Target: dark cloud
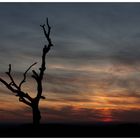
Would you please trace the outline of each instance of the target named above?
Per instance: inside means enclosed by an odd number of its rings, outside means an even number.
[[[90,122],[92,123],[100,121],[106,121],[104,120],[109,119],[113,121],[124,122],[139,122],[140,112],[140,110],[139,109],[127,110],[109,110],[110,114],[110,115],[104,112],[108,112],[108,110],[106,111],[107,110],[86,109],[87,108],[76,109],[70,106],[67,106],[60,109],[55,109],[49,108],[43,109],[44,111],[42,112],[45,112],[46,110],[47,120],[45,121],[56,122],[67,122],[65,123],[74,122],[78,123],[81,122]]]
[[[75,109],[74,107],[70,106],[65,106],[59,109],[49,108],[43,109],[44,111],[42,112],[46,112],[47,117],[46,121],[49,122],[64,122],[68,123],[73,122],[79,123],[77,122],[95,122],[101,119],[102,119],[103,115],[102,117],[101,114],[97,111],[99,110],[86,109],[82,108],[84,109]]]
[[[44,21],[44,17],[49,16],[52,27],[52,36],[55,46],[54,51],[55,53],[52,57],[64,59],[71,64],[69,60],[74,60],[76,64],[80,63],[84,64],[88,61],[93,62],[92,60],[99,60],[108,61],[112,60],[112,62],[116,61],[121,63],[132,64],[139,61],[139,44],[140,44],[138,36],[139,32],[139,25],[140,21],[138,17],[140,12],[139,8],[140,4],[98,4],[92,3],[88,4],[82,3],[77,4],[71,3],[72,4],[60,3],[53,4],[51,3],[39,4],[31,3],[26,3],[22,4],[1,4],[1,15],[0,15],[2,27],[1,30],[2,34],[0,35],[1,41],[1,48],[4,54],[3,58],[7,54],[12,58],[11,60],[21,59],[20,54],[36,58],[41,56],[39,52],[40,47],[44,45],[45,40],[39,25]],[[25,56],[24,60],[29,62]],[[2,62],[2,64],[6,64],[6,62]],[[19,56],[15,55],[15,53],[20,55]],[[16,63],[20,65],[20,62]]]
[[[68,102],[66,103],[71,102],[88,102],[86,103],[93,101],[91,100],[87,98],[87,99],[83,97],[84,98],[80,98],[76,97],[78,98],[74,97],[68,97],[66,98],[67,97],[63,98],[55,99],[51,98],[47,98],[48,101],[57,102]]]
[[[17,106],[14,102],[10,104],[9,102],[9,106],[12,107],[9,109],[7,105],[7,108],[3,108],[3,106],[0,107],[0,115],[1,113],[0,120],[1,118],[0,122],[3,123],[27,123],[32,122],[32,113],[30,108],[22,106],[21,104],[18,105],[18,109]],[[16,105],[16,108],[12,108],[15,106],[13,105]]]
[[[128,110],[123,109],[123,108],[119,110],[113,109],[106,110],[102,109],[96,109],[80,108],[76,108],[73,106],[64,106],[59,108],[49,107],[45,106],[47,107],[41,107],[42,118],[42,122],[45,123],[53,122],[61,123],[59,122],[68,123],[73,123],[71,122],[78,123],[87,123],[102,122],[108,120],[106,119],[110,119],[110,121],[125,122],[139,122],[140,112],[140,110],[138,109],[131,109],[133,110],[126,109]],[[27,122],[31,122],[32,116],[31,109],[25,107],[25,108],[21,106],[22,109],[9,110],[1,109],[0,108],[1,118],[2,122]]]
[[[112,116],[114,116],[118,121],[123,122],[128,122],[131,123],[129,122],[137,123],[135,122],[140,122],[139,118],[140,116],[140,110],[138,109],[134,109],[132,110],[119,110],[115,111],[117,110],[112,111]]]
[[[96,121],[101,119],[105,116],[102,116],[98,110],[86,109],[78,109],[78,110],[71,106],[65,106],[59,109],[54,108],[50,108],[46,107],[47,108],[41,108],[42,118],[42,122],[46,123],[51,122],[64,122],[68,123],[73,122],[96,122]],[[19,122],[26,122],[26,123],[30,121],[31,123],[32,115],[31,109],[25,107],[24,109],[22,106],[22,109],[18,109],[10,111],[9,110],[1,109],[0,108],[1,117],[3,120],[3,122]]]

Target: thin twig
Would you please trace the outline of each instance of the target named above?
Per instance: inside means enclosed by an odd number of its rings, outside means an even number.
[[[36,62],[34,63],[27,69],[23,75],[24,76],[22,81],[21,81],[19,85],[19,88],[20,90],[22,85],[25,81],[26,83],[26,75],[29,70],[35,65],[38,64]]]

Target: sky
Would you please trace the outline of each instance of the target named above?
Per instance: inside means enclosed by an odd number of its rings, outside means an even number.
[[[54,45],[47,55],[46,61],[47,69],[44,76],[43,83],[43,95],[47,98],[39,103],[42,116],[42,123],[56,122],[61,123],[72,123],[119,122],[140,122],[140,16],[140,3],[0,3],[0,76],[6,80],[9,80],[5,73],[8,69],[8,65],[12,63],[12,74],[17,83],[23,78],[23,73],[29,66],[35,62],[38,64],[32,68],[38,70],[41,62],[42,48],[47,42],[40,25],[45,23],[47,16],[49,19],[49,23],[52,28],[51,33],[51,38]],[[0,86],[0,123],[27,123],[32,121],[32,112],[30,108],[18,101],[18,98],[12,93],[1,83]],[[36,94],[36,86],[35,82],[31,77],[31,70],[28,75],[27,81],[24,85],[24,90],[29,93],[33,98]]]

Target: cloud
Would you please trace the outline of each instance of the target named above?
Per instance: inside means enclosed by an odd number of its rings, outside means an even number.
[[[0,105],[0,123],[15,123],[13,124],[17,123],[21,124],[26,123],[31,123],[32,121],[32,112],[31,108],[30,108],[23,104],[17,101],[14,101],[13,103],[12,98],[10,103],[10,100],[6,102],[2,102],[0,98],[1,107]]]
[[[140,112],[140,110],[139,109],[127,110],[108,110],[104,109],[106,110],[87,109],[83,108],[79,109],[76,110],[75,108],[68,106],[67,106],[60,109],[46,109],[46,114],[48,117],[47,116],[46,121],[55,122],[67,122],[65,123],[76,122],[74,123],[85,122],[87,123],[92,122],[90,123],[98,122],[102,122],[108,120],[106,119],[110,119],[110,121],[114,121],[126,123],[124,122],[139,122]]]
[[[140,119],[140,110],[138,109],[134,109],[132,110],[116,110],[112,111],[112,116],[114,116],[118,121],[123,122],[128,122],[131,123],[129,122],[137,123],[135,122],[140,122],[139,117]]]
[[[75,109],[74,107],[70,106],[65,106],[59,109],[51,108],[46,108],[46,109],[44,108],[43,110],[46,110],[46,116],[47,114],[46,121],[47,122],[62,122],[69,123],[76,122],[74,123],[85,122],[95,122],[100,119],[102,118],[102,117],[98,111],[99,110],[85,109]]]
[[[60,4],[52,4],[47,3],[45,4],[5,4],[1,4],[1,12],[4,13],[1,17],[2,21],[2,25],[1,44],[3,44],[0,49],[4,50],[2,54],[4,53],[3,58],[7,53],[11,57],[11,61],[16,62],[20,65],[21,59],[21,55],[25,55],[24,61],[28,63],[32,60],[26,59],[27,56],[31,57],[36,58],[40,57],[39,49],[46,42],[41,30],[38,25],[40,25],[40,21],[44,21],[44,17],[46,17],[46,12],[49,16],[53,27],[52,33],[52,37],[55,45],[54,49],[54,53],[51,58],[59,59],[66,63],[73,64],[73,60],[75,64],[86,64],[87,60],[91,63],[101,60],[100,63],[104,63],[106,61],[112,61],[112,63],[134,64],[138,62],[139,58],[139,41],[135,37],[138,33],[138,29],[139,21],[137,17],[139,12],[139,5],[127,4],[89,4],[73,4],[75,3],[67,4],[66,3]],[[3,61],[4,66],[7,62]],[[59,17],[57,21],[55,17]],[[8,16],[10,18],[4,18]]]

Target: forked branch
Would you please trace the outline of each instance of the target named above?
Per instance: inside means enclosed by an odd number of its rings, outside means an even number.
[[[5,73],[9,76],[9,77],[11,81],[10,84],[17,89],[19,89],[19,88],[15,82],[11,74],[11,64],[9,64],[9,71]]]
[[[29,94],[24,92],[24,91],[21,90],[21,87],[24,82],[26,82],[26,78],[27,72],[37,63],[33,63],[24,73],[23,75],[23,79],[20,83],[19,86],[16,84],[11,74],[11,64],[9,64],[9,68],[8,72],[5,73],[9,76],[9,77],[11,81],[10,83],[9,83],[3,79],[1,77],[0,80],[8,89],[14,93],[16,93],[16,96],[19,96],[19,101],[20,101],[26,104],[31,106],[31,101],[32,103],[33,98],[29,96]]]
[[[48,46],[50,46],[50,47],[54,45],[52,43],[50,37],[51,28],[48,21],[48,17],[46,20],[46,22],[48,30],[48,32],[46,31],[45,24],[39,26],[43,27],[42,28],[44,32],[44,34],[48,42]]]

